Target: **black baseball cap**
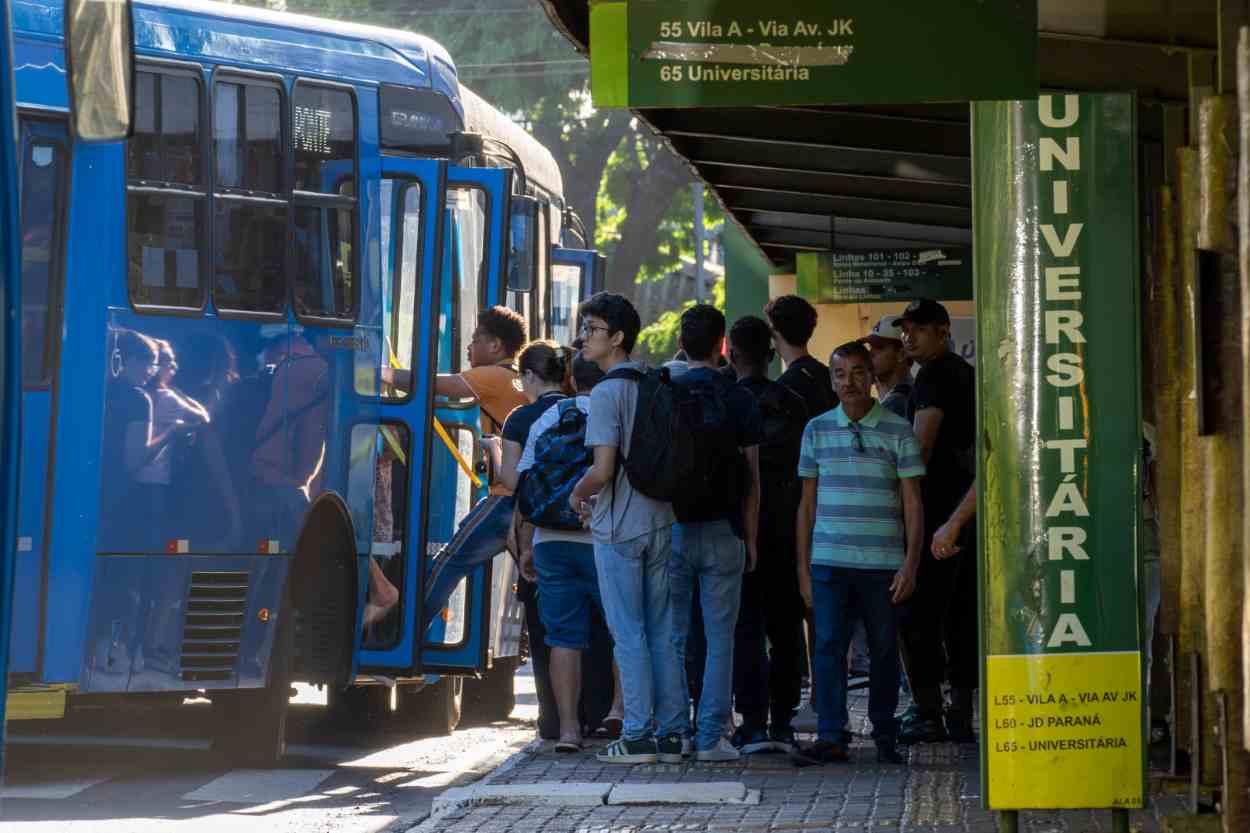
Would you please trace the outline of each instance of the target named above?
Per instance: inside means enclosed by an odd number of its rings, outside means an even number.
[[[929,299],[917,299],[908,304],[901,316],[893,320],[892,325],[898,327],[904,320],[918,325],[934,324],[944,324],[949,325],[951,321],[949,314],[944,306],[936,301]]]

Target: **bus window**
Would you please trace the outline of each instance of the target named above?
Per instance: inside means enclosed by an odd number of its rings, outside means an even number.
[[[447,206],[449,226],[455,246],[453,255],[456,261],[454,274],[458,277],[454,290],[453,308],[455,337],[451,359],[451,372],[458,372],[467,365],[467,350],[472,338],[479,310],[479,292],[485,281],[486,235],[489,212],[487,195],[484,190],[474,187],[455,187],[448,190]]]
[[[532,307],[535,319],[530,326],[531,337],[551,338],[550,291],[549,285],[550,279],[550,250],[551,246],[549,220],[549,213],[545,204],[541,204],[536,225],[536,268],[534,284],[535,299]]]
[[[388,370],[411,371],[414,343],[414,319],[421,275],[422,189],[419,182],[401,182],[385,179],[379,184],[383,218],[381,225],[380,243],[384,261],[396,265],[383,271],[383,303],[385,327],[382,361],[382,397],[390,399],[405,399],[411,392],[400,382],[410,377],[409,373],[389,374]],[[397,189],[402,189],[400,223],[397,241],[392,230],[393,196]]]
[[[219,309],[229,311],[277,313],[283,309],[285,297],[284,269],[287,233],[287,202],[284,189],[281,92],[276,86],[249,81],[218,82],[214,87],[215,236],[214,300]]]
[[[296,315],[351,321],[355,318],[357,298],[355,254],[356,218],[355,179],[356,119],[353,96],[347,91],[300,82],[296,84],[292,100],[292,142],[295,177],[293,199],[294,225],[294,254],[293,289]]]
[[[24,148],[21,181],[21,213],[22,233],[21,256],[22,296],[21,344],[24,386],[42,386],[50,382],[53,336],[51,323],[59,301],[62,259],[62,208],[64,197],[65,147],[47,139],[29,137]]]
[[[142,71],[136,73],[135,130],[127,146],[128,293],[135,307],[172,307],[198,309],[203,306],[204,292],[201,270],[207,197],[201,151],[202,85],[196,76],[174,70]]]
[[[577,305],[582,273],[581,267],[575,264],[552,264],[551,307],[550,326],[551,338],[561,344],[570,345],[576,336],[574,329],[574,312]]]
[[[407,427],[399,423],[359,424],[353,427],[351,435],[351,474],[349,482],[349,505],[353,507],[371,507],[371,518],[353,518],[363,528],[372,530],[369,553],[387,580],[398,589],[404,587],[404,549],[407,538],[406,522],[410,516],[408,502],[410,433]],[[388,617],[366,638],[371,647],[398,642],[402,620],[402,606],[398,611],[401,615]]]

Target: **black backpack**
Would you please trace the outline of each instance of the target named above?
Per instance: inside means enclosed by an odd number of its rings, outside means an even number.
[[[760,386],[747,386],[755,395],[761,416],[763,437],[759,447],[759,460],[761,491],[761,528],[765,528],[770,522],[791,528],[800,497],[797,471],[803,433],[808,420],[807,406],[802,397],[786,386],[773,381],[766,381]]]
[[[630,440],[630,453],[622,462],[631,487],[642,494],[657,500],[671,502],[686,488],[696,469],[696,431],[698,406],[691,394],[673,381],[667,368],[653,369],[643,372],[633,368],[617,368],[606,374],[605,379],[625,379],[638,384],[637,404]]]
[[[696,429],[694,433],[695,468],[672,503],[678,522],[703,522],[729,519],[741,535],[741,501],[746,489],[747,465],[739,445],[735,416],[731,411],[726,394],[731,385],[722,379],[692,380],[687,376],[677,383],[693,397]]]
[[[763,439],[759,446],[759,464],[762,482],[772,483],[781,480],[797,480],[797,470],[803,433],[808,419],[807,407],[801,397],[779,383],[768,381],[758,392],[756,399],[761,414]]]
[[[524,472],[516,493],[517,508],[521,515],[537,526],[551,529],[582,530],[582,522],[567,502],[573,488],[593,463],[593,451],[585,445],[587,418],[572,397],[560,401],[554,407],[559,409],[559,420],[535,439],[534,464]]]

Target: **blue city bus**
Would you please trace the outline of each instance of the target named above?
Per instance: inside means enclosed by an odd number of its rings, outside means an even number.
[[[479,308],[506,302],[528,317],[532,335],[572,339],[572,304],[595,287],[594,254],[562,249],[566,214],[558,168],[547,149],[460,84],[451,58],[436,42],[410,33],[191,0],[134,3],[134,129],[126,143],[70,143],[61,0],[19,0],[12,4],[22,214],[21,449],[9,678],[11,718],[58,717],[70,704],[205,694],[214,704],[214,745],[233,760],[265,764],[281,756],[290,683],[300,680],[342,691],[385,691],[392,705],[425,727],[454,728],[464,676],[510,690],[522,621],[513,601],[514,568],[505,554],[468,577],[425,635],[420,633],[426,571],[489,479],[475,404],[435,400],[432,376],[461,369]],[[366,631],[361,625],[372,558],[401,595],[393,614]],[[571,260],[578,269],[553,286],[553,262]],[[410,377],[409,390],[386,381]]]

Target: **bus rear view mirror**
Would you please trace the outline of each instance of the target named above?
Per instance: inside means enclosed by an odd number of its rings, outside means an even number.
[[[534,287],[534,277],[538,270],[539,254],[537,246],[540,204],[534,198],[521,195],[512,195],[511,200],[511,210],[509,240],[508,276],[507,285],[508,290],[518,292],[528,292]]]
[[[119,141],[129,137],[133,119],[134,66],[133,61],[133,26],[130,0],[65,0],[65,26],[72,122],[76,138],[89,142]]]

